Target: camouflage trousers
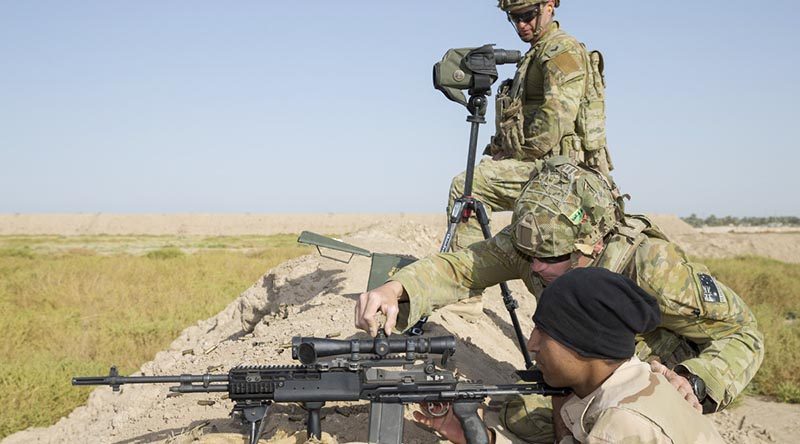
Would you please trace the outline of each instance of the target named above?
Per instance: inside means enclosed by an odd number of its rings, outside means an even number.
[[[521,193],[522,189],[528,182],[536,164],[532,162],[527,162],[514,159],[495,160],[487,156],[482,159],[475,167],[474,171],[472,196],[482,203],[490,220],[493,211],[508,211],[513,210],[515,202]],[[483,241],[484,237],[476,215],[472,216],[467,223],[462,223],[457,226],[451,245],[451,251],[459,251],[474,243]],[[482,294],[460,301],[445,308],[469,321],[474,321],[483,315]],[[451,181],[447,211],[448,218],[455,200],[463,195],[465,183],[466,172],[462,172]]]
[[[493,211],[508,211],[513,210],[515,202],[519,196],[523,187],[527,184],[535,167],[536,163],[512,159],[494,160],[489,157],[485,157],[475,166],[472,196],[484,204],[489,220]],[[456,251],[463,249],[476,242],[484,240],[480,225],[476,217],[472,217],[466,224],[459,224],[454,235],[451,250]],[[448,217],[456,199],[462,196],[464,189],[466,172],[462,172],[451,181],[447,211]]]
[[[553,424],[553,416],[552,403],[549,397],[537,395],[510,397],[500,410],[498,419],[501,425],[519,439],[528,443],[553,443],[555,439]],[[637,341],[636,355],[645,362],[655,359],[659,360],[668,367],[672,368],[678,364],[697,355],[699,351],[684,339],[664,329],[659,328],[649,334],[641,341]]]

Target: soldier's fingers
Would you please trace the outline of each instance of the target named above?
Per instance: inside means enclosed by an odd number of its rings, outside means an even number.
[[[384,312],[386,316],[386,322],[384,328],[386,336],[390,336],[393,330],[397,323],[397,319],[399,311],[399,307],[395,305],[388,305],[384,308]]]
[[[426,426],[433,428],[433,423],[434,419],[425,415],[425,414],[419,411],[414,411],[413,414],[414,420]]]
[[[377,336],[378,328],[377,317],[377,313],[381,311],[382,301],[378,294],[374,292],[370,292],[363,311],[361,315],[363,322],[367,324],[368,331],[372,337]]]
[[[368,297],[368,293],[361,293],[355,307],[355,326],[360,329],[366,330],[367,326],[363,319],[363,313],[366,302]]]
[[[657,361],[651,361],[650,364],[651,369],[653,372],[665,375],[665,370],[668,370],[666,366]]]

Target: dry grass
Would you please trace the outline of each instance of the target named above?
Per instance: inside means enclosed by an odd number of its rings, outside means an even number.
[[[0,238],[0,358],[0,405],[6,406],[0,418],[0,438],[20,429],[48,425],[84,402],[90,391],[74,389],[69,382],[73,375],[106,373],[109,362],[117,363],[121,372],[130,373],[167,346],[185,328],[220,311],[268,269],[284,261],[311,251],[297,245],[291,235],[246,238],[184,239],[163,237],[111,239],[81,238]],[[215,244],[213,250],[198,244]],[[200,251],[186,255],[187,250]]]
[[[715,275],[742,296],[755,313],[761,330],[765,336],[765,358],[761,368],[751,384],[750,390],[755,393],[773,396],[784,402],[800,403],[800,322],[797,317],[800,313],[800,268],[796,265],[759,257],[740,257],[742,258],[704,260]]]

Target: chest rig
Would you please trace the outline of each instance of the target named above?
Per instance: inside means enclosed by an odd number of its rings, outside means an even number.
[[[541,150],[530,143],[531,137],[526,138],[526,127],[530,128],[539,105],[527,103],[534,96],[540,96],[543,103],[544,95],[534,91],[525,91],[533,86],[529,77],[536,64],[541,63],[542,65],[568,51],[573,46],[565,44],[549,45],[550,41],[566,37],[564,32],[557,28],[545,40],[535,45],[525,55],[519,63],[514,79],[508,79],[501,83],[495,100],[496,110],[495,116],[496,132],[487,149],[487,153],[504,158],[514,158],[520,160],[529,160],[530,154]],[[541,154],[535,158],[563,155],[584,163],[607,175],[613,168],[606,147],[603,63],[602,54],[596,50],[590,53],[579,51],[584,74],[584,92],[574,124],[574,131],[562,135],[558,144],[550,150]]]

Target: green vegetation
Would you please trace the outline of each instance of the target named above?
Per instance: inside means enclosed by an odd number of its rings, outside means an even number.
[[[699,217],[692,213],[689,217],[683,217],[682,220],[694,227],[712,226],[754,226],[793,227],[800,227],[800,217],[790,216],[751,217],[737,217],[731,216],[717,217],[713,214],[704,219]]]
[[[117,364],[123,373],[133,372],[172,342],[183,329],[220,311],[267,270],[284,261],[312,251],[295,243],[296,235],[278,235],[235,238],[187,238],[164,236],[92,236],[66,238],[54,236],[0,237],[0,403],[5,409],[0,418],[0,438],[26,427],[49,425],[85,401],[92,389],[77,389],[69,384],[70,377],[80,374],[105,374],[110,363]],[[212,251],[205,244],[215,244]]]
[[[800,312],[800,266],[760,257],[743,257],[733,259],[713,259],[703,260],[717,278],[728,285],[744,298],[757,317],[760,329],[764,333],[766,346],[764,363],[751,384],[750,392],[772,396],[783,402],[800,403],[800,322],[797,317]]]

